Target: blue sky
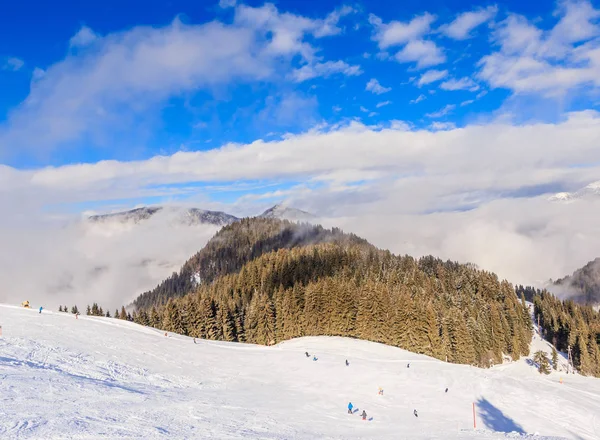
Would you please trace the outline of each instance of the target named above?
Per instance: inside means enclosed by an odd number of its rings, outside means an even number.
[[[11,2],[3,5],[0,20],[0,160],[5,172],[30,179],[38,171],[74,171],[77,164],[87,164],[94,175],[106,160],[123,169],[129,164],[151,165],[154,156],[172,158],[181,153],[208,152],[211,159],[225,148],[245,148],[256,142],[266,144],[290,141],[295,135],[309,140],[312,132],[330,136],[339,130],[388,130],[428,134],[495,123],[518,125],[565,122],[568,113],[597,110],[600,67],[598,5],[587,1],[474,3],[463,1],[394,2],[284,1],[269,3],[254,1],[108,1],[98,2]],[[120,199],[126,204],[190,198],[207,203],[232,203],[255,199],[271,201],[318,188],[354,190],[366,182],[384,180],[385,162],[366,169],[297,169],[278,175],[277,169],[262,175],[249,168],[230,177],[223,169],[206,179],[201,173],[181,182],[180,177],[157,179],[130,172],[124,194],[89,194],[56,201],[62,206],[104,206]],[[550,181],[528,182],[528,187],[572,189],[583,182]],[[123,176],[112,172],[96,177],[114,187]],[[483,194],[519,194],[518,189],[493,188]],[[435,205],[422,212],[452,209]],[[346,173],[342,180],[325,176]],[[462,209],[465,199],[455,204]]]

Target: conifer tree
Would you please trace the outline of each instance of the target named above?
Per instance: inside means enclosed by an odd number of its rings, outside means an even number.
[[[59,307],[59,312],[63,312],[63,309],[61,304]]]
[[[111,317],[110,313],[107,309],[106,313],[106,317],[109,318]]]
[[[554,370],[557,370],[558,364],[558,359],[557,350],[554,348],[556,347],[552,347],[552,365]]]
[[[121,311],[119,315],[119,319],[123,320],[127,320],[127,313],[124,306],[122,306]]]
[[[77,314],[79,313],[78,309],[76,305],[74,305],[71,310],[72,315],[73,314]]]
[[[113,317],[118,319],[119,317],[119,313],[118,309],[115,309],[115,313],[114,313]]]
[[[89,315],[87,316],[91,315],[91,308],[88,304],[87,306],[86,315]]]
[[[533,358],[534,362],[538,364],[538,370],[540,374],[550,374],[550,368],[547,357],[544,351],[540,350],[536,352],[535,352]]]

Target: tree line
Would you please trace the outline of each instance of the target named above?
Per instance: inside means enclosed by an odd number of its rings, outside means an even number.
[[[96,303],[93,303],[92,306],[88,305],[87,304],[86,313],[87,316],[97,316],[111,318],[110,311],[104,312],[103,308]],[[122,306],[120,313],[118,309],[115,310],[113,317],[119,319],[131,321],[134,321],[135,311],[133,315],[131,313],[127,312],[124,306]],[[80,315],[77,305],[71,307],[70,314]],[[67,306],[59,306],[58,312],[69,313],[69,310]]]

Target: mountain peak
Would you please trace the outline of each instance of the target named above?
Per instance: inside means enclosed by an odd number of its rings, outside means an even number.
[[[279,203],[268,209],[262,213],[259,217],[262,218],[270,218],[293,221],[297,222],[300,221],[312,221],[317,217],[312,214],[302,210],[294,208],[282,203]]]

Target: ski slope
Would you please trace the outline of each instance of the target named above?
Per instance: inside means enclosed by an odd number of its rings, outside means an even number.
[[[556,372],[541,377],[527,359],[486,370],[443,362],[384,345],[344,338],[312,337],[288,341],[272,347],[198,340],[169,334],[116,319],[90,317],[23,309],[12,306],[0,306],[0,433],[0,439],[95,439],[99,438],[184,439],[472,439],[536,438],[600,439],[600,380]],[[472,402],[477,403],[477,430],[473,429]],[[354,414],[346,414],[349,400],[359,411]],[[364,421],[357,415],[365,409],[371,421]],[[317,355],[318,361],[305,357],[304,351]],[[544,346],[545,342],[534,338],[533,345]],[[384,388],[384,396],[377,395],[378,387]]]

